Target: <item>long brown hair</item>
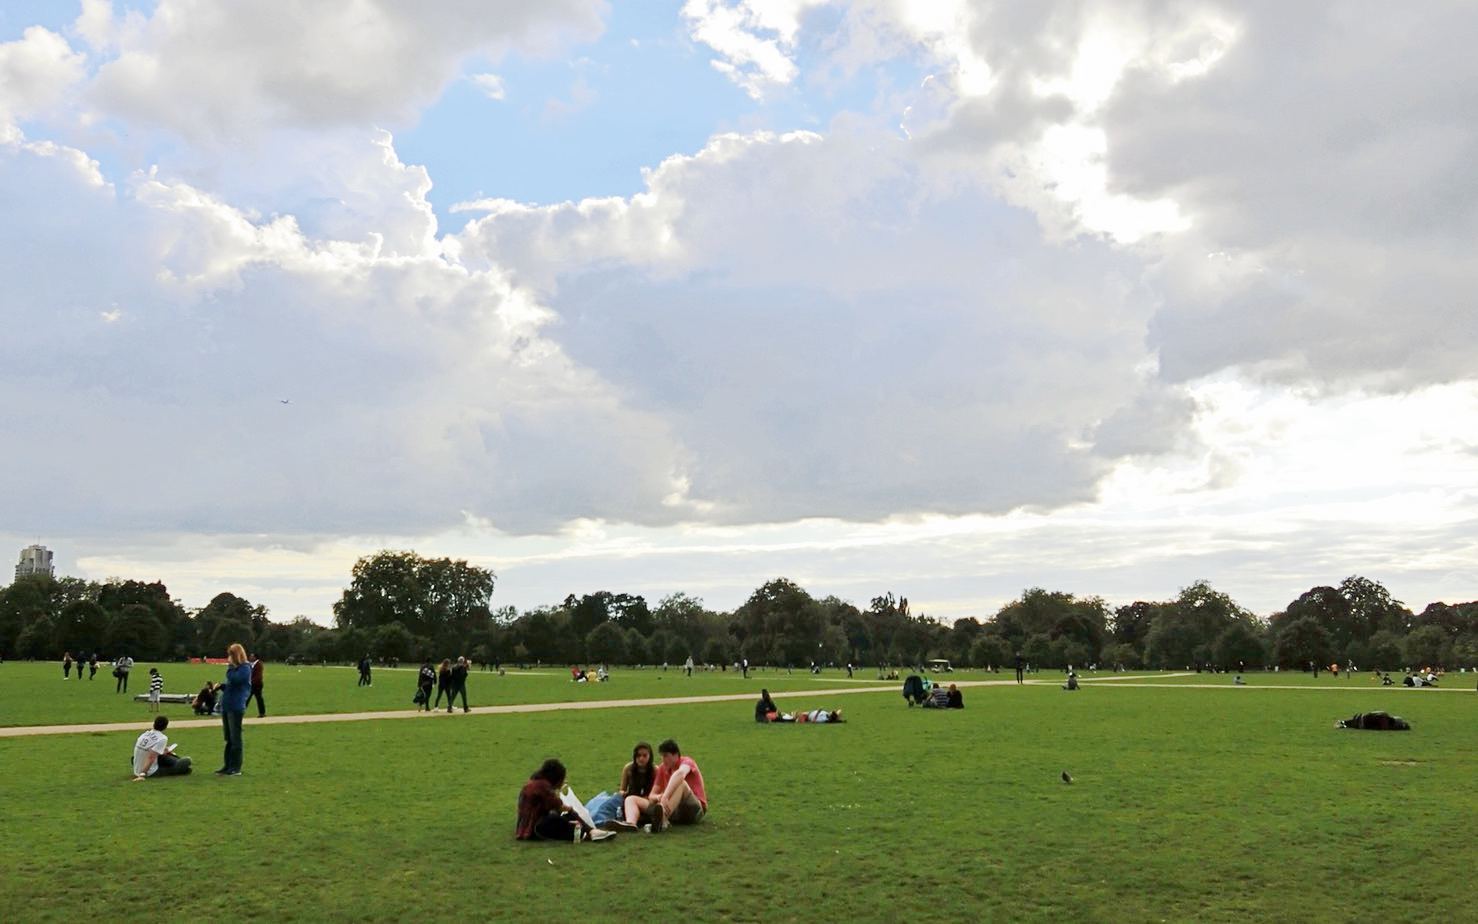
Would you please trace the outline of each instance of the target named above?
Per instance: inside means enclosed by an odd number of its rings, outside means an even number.
[[[629,793],[645,796],[650,792],[655,779],[655,754],[650,744],[644,741],[640,741],[633,747],[631,766]],[[644,749],[648,755],[648,762],[644,768],[637,762],[637,756]]]

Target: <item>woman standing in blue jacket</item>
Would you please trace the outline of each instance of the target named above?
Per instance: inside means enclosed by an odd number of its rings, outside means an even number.
[[[243,755],[242,722],[250,693],[251,669],[243,646],[237,642],[228,647],[227,655],[229,663],[221,693],[221,704],[225,745],[223,766],[215,772],[219,775],[232,776],[240,775]]]

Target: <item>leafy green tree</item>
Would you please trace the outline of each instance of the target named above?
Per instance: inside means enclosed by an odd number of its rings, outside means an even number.
[[[1113,642],[1131,646],[1138,652],[1143,652],[1156,613],[1162,608],[1164,604],[1139,601],[1119,607],[1115,610],[1109,626],[1110,637]]]
[[[48,576],[39,575],[22,577],[9,586],[0,590],[0,656],[15,657],[19,655],[19,639],[22,633],[38,619],[51,617],[53,587],[54,581]],[[44,635],[45,642],[49,644],[54,641],[55,627],[51,626]],[[34,645],[41,633],[30,634],[27,640],[27,645]],[[46,652],[42,657],[50,657],[52,653]]]
[[[1070,642],[1073,654],[1081,658],[1087,650],[1086,660],[1092,661],[1101,649],[1106,635],[1107,611],[1103,601],[1096,597],[1079,598],[1069,593],[1047,591],[1041,588],[1027,588],[1019,598],[1003,607],[991,620],[990,630],[1006,639],[1014,647],[1023,647],[1027,638],[1034,635],[1046,635],[1049,640],[1061,640],[1059,644],[1047,652],[1043,664],[1056,662],[1066,657]]]
[[[1239,620],[1227,627],[1213,642],[1212,652],[1215,663],[1227,669],[1234,669],[1240,661],[1249,666],[1262,666],[1266,657],[1261,636],[1248,623]]]
[[[1211,662],[1213,655],[1213,644],[1218,636],[1235,622],[1243,622],[1256,631],[1260,626],[1253,615],[1204,581],[1198,581],[1181,590],[1175,600],[1156,606],[1145,645],[1144,660],[1149,666],[1178,668]]]
[[[21,631],[16,642],[16,651],[20,657],[41,660],[48,660],[55,657],[57,628],[55,622],[50,616],[40,615],[29,621]]]
[[[402,623],[388,623],[379,626],[373,630],[373,644],[371,652],[375,657],[382,659],[409,660],[415,649],[415,637]]]
[[[1101,663],[1109,667],[1115,667],[1122,666],[1127,669],[1137,669],[1142,666],[1141,653],[1137,648],[1130,644],[1122,642],[1111,642],[1106,645],[1101,657]]]
[[[64,650],[70,650],[79,655],[84,652],[101,651],[107,635],[108,615],[94,600],[82,599],[72,601],[63,607],[57,621],[57,645]]]
[[[1021,645],[1021,653],[1026,662],[1034,668],[1056,666],[1056,653],[1053,648],[1051,638],[1044,632],[1039,632],[1026,638]]]
[[[1014,654],[1006,640],[995,634],[982,634],[972,645],[967,663],[976,667],[1000,667],[1014,664]]]
[[[137,659],[141,650],[145,651],[144,657],[150,659],[182,656],[189,653],[194,639],[194,627],[179,602],[172,599],[163,582],[146,582],[134,580],[111,580],[98,589],[97,603],[109,614],[110,626],[131,606],[140,606],[147,609],[159,627],[158,640],[150,640],[148,649],[134,649],[127,653]],[[145,632],[153,638],[153,632]]]
[[[682,642],[675,636],[666,630],[659,629],[652,634],[648,641],[648,649],[654,662],[682,663],[686,655],[682,654],[674,654],[682,651]]]
[[[250,624],[246,619],[222,619],[215,622],[206,646],[206,653],[213,657],[223,657],[231,644],[241,643],[248,651],[252,649],[254,641]]]
[[[723,639],[714,637],[708,639],[703,650],[703,661],[708,664],[721,665],[728,664],[730,659],[729,649]]]
[[[460,648],[473,633],[489,625],[492,615],[489,606],[495,580],[493,572],[461,560],[424,558],[410,551],[384,551],[360,559],[353,568],[351,585],[333,606],[336,626],[341,629],[373,629],[389,623],[400,623],[413,634],[433,638],[450,649]]]
[[[1380,630],[1373,634],[1366,645],[1366,662],[1355,662],[1360,666],[1370,669],[1387,671],[1398,670],[1406,663],[1403,656],[1402,639],[1392,631]]]
[[[1279,665],[1289,668],[1302,668],[1311,662],[1317,665],[1328,665],[1334,657],[1334,647],[1328,633],[1314,617],[1306,616],[1282,622],[1277,631],[1274,646],[1274,659]]]
[[[626,641],[626,632],[612,622],[604,622],[591,630],[586,639],[586,650],[591,659],[603,663],[617,664],[625,663],[628,652]]]
[[[1404,646],[1408,665],[1414,668],[1445,666],[1450,659],[1452,652],[1449,636],[1442,627],[1435,625],[1427,625],[1415,629],[1406,637]]]
[[[152,607],[141,603],[131,603],[123,605],[110,616],[108,631],[108,648],[114,658],[127,655],[138,660],[157,660],[165,655],[168,635],[165,627],[161,624]]]
[[[1384,631],[1399,635],[1408,631],[1411,625],[1412,614],[1401,601],[1393,599],[1388,590],[1379,583],[1357,575],[1353,575],[1344,579],[1339,586],[1339,593],[1347,602],[1355,629],[1356,637],[1368,640],[1377,632]]]
[[[562,640],[564,632],[564,614],[550,609],[536,609],[527,613],[520,621],[522,629],[522,643],[526,648],[531,658],[543,663],[567,663],[576,659],[577,655],[568,651]]]
[[[654,659],[651,655],[651,651],[645,638],[635,629],[628,629],[625,633],[626,646],[628,662],[634,665],[648,664],[661,659]]]
[[[813,657],[820,642],[825,620],[820,606],[807,592],[788,579],[778,578],[763,585],[752,593],[748,599],[734,614],[735,622],[745,627],[749,639],[781,663],[805,664]]]
[[[1312,619],[1324,629],[1335,651],[1343,651],[1355,637],[1355,627],[1349,603],[1335,587],[1319,586],[1311,589],[1289,604],[1281,618],[1292,621],[1305,618]]]

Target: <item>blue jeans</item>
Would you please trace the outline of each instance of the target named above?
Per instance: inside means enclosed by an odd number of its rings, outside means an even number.
[[[586,803],[586,807],[597,826],[612,819],[623,817],[623,799],[618,795],[603,791]]]
[[[243,754],[242,727],[244,712],[228,710],[222,710],[223,728],[225,743],[223,767],[226,771],[241,771]]]

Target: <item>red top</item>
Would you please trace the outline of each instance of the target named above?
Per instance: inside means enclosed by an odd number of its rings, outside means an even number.
[[[699,801],[705,811],[708,806],[703,778],[695,761],[691,757],[683,756],[679,759],[678,767],[687,766],[689,770],[685,780],[694,795]],[[672,774],[667,769],[665,764],[660,764],[657,769],[652,789],[652,793],[659,795],[664,792]]]
[[[251,673],[251,686],[254,688],[260,688],[263,684],[263,675],[264,669],[262,660],[258,659],[253,663]]]
[[[554,788],[543,778],[531,778],[521,790],[518,800],[518,812],[516,832],[516,838],[520,840],[534,839],[536,823],[550,812],[558,812],[563,808],[563,804]]]

